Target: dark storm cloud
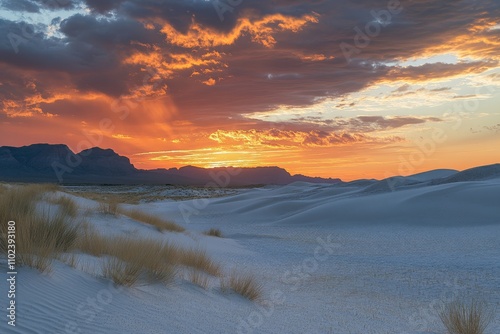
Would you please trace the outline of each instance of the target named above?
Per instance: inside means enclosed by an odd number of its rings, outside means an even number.
[[[320,11],[325,10],[328,6],[328,1],[319,0],[307,1],[290,1],[274,0],[276,1],[263,0],[217,1],[194,0],[190,1],[182,0],[166,0],[162,1],[148,0],[85,0],[86,5],[92,9],[102,13],[108,12],[112,10],[117,10],[131,17],[140,19],[161,18],[167,21],[180,31],[185,31],[190,25],[192,18],[203,25],[225,31],[230,30],[235,24],[238,18],[249,12],[255,17],[278,13],[293,16],[299,16],[316,10]]]
[[[99,12],[106,12],[115,8],[119,6],[123,1],[124,0],[85,0],[85,2],[89,8],[91,8]]]
[[[87,0],[79,2],[61,0],[57,3],[68,9],[85,4],[95,12],[88,15],[78,14],[61,21],[57,35],[48,37],[41,28],[24,39],[22,22],[0,20],[0,29],[9,33],[0,35],[0,63],[40,82],[54,73],[61,81],[51,89],[69,86],[85,92],[90,91],[100,92],[113,97],[131,93],[134,87],[142,84],[145,67],[162,65],[170,72],[165,76],[170,94],[183,115],[194,123],[244,121],[241,114],[272,109],[278,106],[308,106],[330,97],[336,97],[363,89],[377,82],[401,80],[414,81],[454,76],[466,73],[478,73],[498,65],[499,34],[485,29],[474,30],[475,25],[496,20],[500,15],[500,3],[486,0],[401,1],[401,12],[390,15],[378,34],[369,38],[369,45],[362,47],[347,62],[340,47],[342,42],[355,46],[356,28],[364,31],[367,23],[374,22],[374,14],[381,16],[387,9],[389,0],[326,1],[244,0],[221,17],[211,1],[195,0],[191,1],[179,0],[156,1],[152,0]],[[440,63],[409,67],[389,65],[416,55],[448,51],[445,46],[461,36],[468,36],[475,31],[476,35],[470,40],[491,40],[492,46],[478,41],[469,53],[483,60],[453,64]],[[171,34],[160,33],[162,23],[169,24],[182,34],[188,34],[194,22],[201,28],[190,42],[196,43],[202,33],[217,35],[214,40],[230,35],[246,19],[252,25],[261,18],[277,15],[276,20],[265,24],[253,31],[249,27],[239,33],[233,42],[210,47],[204,45],[187,47],[174,40],[167,42]],[[50,7],[47,1],[5,1],[1,3],[11,10],[33,12],[37,6]],[[159,58],[155,63],[132,63],[123,61],[138,53],[145,56],[157,53]],[[215,63],[199,65],[204,55],[216,51],[221,55]],[[290,22],[309,14],[318,19],[295,27]],[[195,59],[171,66],[170,57],[189,57]],[[267,33],[276,42],[267,46],[258,40]],[[23,37],[17,45],[17,53],[13,45],[12,34]],[[10,95],[5,84],[0,90],[0,95]],[[400,86],[399,93],[407,91],[408,87]],[[389,123],[395,125],[409,120],[400,120]],[[455,45],[457,51],[466,40]]]
[[[38,4],[40,7],[52,10],[67,10],[75,8],[79,1],[77,0],[32,0],[33,2]]]
[[[36,13],[40,12],[40,9],[57,10],[65,10],[74,9],[79,1],[75,0],[0,0],[0,7],[16,12],[21,12]]]
[[[62,71],[70,73],[88,69],[101,69],[104,65],[103,63],[109,62],[113,59],[112,54],[106,52],[95,45],[83,43],[77,40],[64,40],[56,38],[48,38],[41,32],[33,30],[33,26],[30,26],[23,22],[14,22],[0,19],[0,29],[9,33],[0,35],[0,61],[4,63],[31,70],[49,70]]]
[[[138,67],[130,66],[124,67],[121,60],[133,51],[132,42],[137,41],[144,43],[159,43],[163,39],[158,33],[144,28],[142,24],[127,18],[115,20],[101,19],[77,14],[61,22],[59,31],[66,36],[62,38],[48,37],[42,32],[36,30],[37,28],[22,22],[14,22],[0,19],[0,29],[9,33],[0,35],[0,62],[17,68],[21,74],[23,70],[35,71],[34,79],[40,80],[46,76],[52,76],[56,73],[66,74],[58,85],[67,84],[74,85],[82,91],[94,91],[117,97],[124,94],[128,94],[130,88],[134,87],[143,80],[144,76]]]
[[[32,13],[37,13],[39,12],[39,8],[36,4],[31,1],[27,0],[4,0],[0,1],[0,8],[8,9],[9,10],[14,11],[18,11]]]

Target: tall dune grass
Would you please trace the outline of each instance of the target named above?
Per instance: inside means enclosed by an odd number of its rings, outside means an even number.
[[[103,277],[111,280],[115,283],[119,285],[131,286],[135,284],[139,279],[141,272],[141,268],[140,264],[128,262],[122,260],[118,258],[113,257],[108,259],[102,263],[102,269]]]
[[[58,189],[50,185],[14,186],[0,193],[0,227],[0,252],[7,255],[7,221],[16,221],[16,262],[21,265],[26,265],[37,269],[43,272],[49,270],[53,259],[58,253],[68,251],[74,246],[78,232],[78,227],[63,210],[53,214],[49,212],[39,212],[36,207],[37,201],[41,199],[45,192]]]
[[[194,284],[199,286],[206,290],[208,289],[209,281],[208,277],[203,273],[195,269],[191,269],[189,272],[188,277],[190,281]]]
[[[220,265],[214,261],[207,255],[205,251],[196,249],[177,249],[175,256],[171,260],[178,264],[197,269],[208,274],[215,276],[221,276],[222,270]]]
[[[174,264],[167,261],[162,256],[166,251],[165,249],[169,246],[159,241],[151,239],[142,239],[127,237],[118,237],[112,238],[104,237],[92,230],[85,230],[78,240],[77,247],[84,252],[96,256],[108,256],[112,257],[103,263],[103,275],[107,278],[111,278],[116,284],[133,285],[139,278],[143,278],[148,282],[160,282],[166,284],[170,283],[175,276],[175,271]],[[120,275],[127,276],[120,279]]]
[[[212,236],[222,238],[222,233],[220,229],[212,228],[202,234],[204,234],[208,236]]]
[[[182,232],[186,230],[184,228],[172,222],[163,219],[154,215],[149,214],[139,210],[120,210],[120,214],[121,213],[137,221],[139,221],[155,227],[160,231]]]
[[[49,203],[54,204],[59,206],[59,210],[64,212],[63,213],[66,215],[72,217],[76,217],[76,216],[78,212],[78,205],[76,204],[74,200],[66,196],[58,196],[60,197],[49,199],[48,201]]]
[[[190,269],[189,279],[194,283],[206,289],[209,281],[208,275],[219,277],[222,275],[222,267],[207,255],[205,251],[197,249],[187,249],[154,239],[145,239],[122,236],[107,237],[98,233],[87,224],[76,224],[75,217],[79,211],[75,202],[66,197],[61,197],[53,201],[59,207],[53,212],[40,210],[36,205],[47,192],[54,191],[59,188],[49,185],[24,186],[0,187],[0,254],[7,255],[7,222],[12,220],[16,222],[16,252],[18,264],[33,267],[43,272],[50,271],[53,260],[57,258],[73,267],[78,267],[78,262],[72,251],[77,249],[89,254],[103,258],[101,270],[103,276],[121,285],[131,286],[140,281],[167,284],[173,281],[179,269],[184,266]],[[233,273],[227,280],[227,287],[251,300],[260,299],[262,286],[252,276]],[[117,212],[124,212],[132,218],[159,228],[179,232],[185,230],[179,226],[156,217],[136,210],[122,211],[116,206]],[[116,210],[112,207],[106,211],[112,214]]]
[[[233,291],[248,299],[252,301],[259,301],[262,297],[263,291],[263,287],[256,279],[253,275],[247,274],[243,274],[233,271],[229,277],[222,280],[221,283],[221,287],[222,291]]]
[[[483,334],[488,326],[492,319],[493,313],[487,310],[484,303],[474,300],[467,302],[461,300],[457,300],[449,304],[441,311],[439,315],[449,334]]]
[[[109,256],[117,259],[123,262],[140,267],[140,277],[149,282],[161,282],[167,284],[172,281],[176,274],[177,270],[176,268],[181,266],[188,267],[213,276],[220,276],[222,271],[221,266],[211,259],[204,251],[195,249],[185,249],[177,246],[152,239],[125,237],[104,237],[93,230],[89,228],[83,230],[77,242],[77,248],[86,253],[96,256]],[[113,278],[110,272],[116,272],[116,274],[125,273],[124,265],[118,265],[116,261],[109,261],[104,265],[109,269],[105,276],[112,279],[118,284],[122,284],[121,280]]]
[[[108,200],[99,204],[98,211],[101,213],[109,215],[117,216],[119,212],[119,206],[118,202],[115,199],[111,198],[113,199],[108,199]]]

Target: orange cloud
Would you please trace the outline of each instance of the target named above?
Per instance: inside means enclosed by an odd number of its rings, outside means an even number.
[[[252,20],[247,17],[239,18],[236,25],[229,33],[219,32],[214,29],[200,25],[193,20],[189,29],[185,34],[178,31],[168,22],[162,22],[163,27],[161,31],[166,37],[166,41],[171,44],[187,48],[203,47],[208,48],[217,46],[230,45],[234,44],[236,40],[246,33],[250,35],[253,41],[267,47],[271,47],[277,43],[273,35],[279,31],[289,31],[296,32],[303,28],[307,23],[318,23],[318,15],[304,15],[299,18],[290,17],[280,14],[275,14]]]
[[[208,86],[212,86],[216,84],[216,83],[215,79],[211,78],[207,79],[209,80],[203,81],[203,85],[204,84]]]
[[[453,53],[462,58],[471,58],[483,60],[488,58],[493,59],[500,60],[500,34],[491,31],[497,24],[497,22],[481,18],[468,26],[465,31],[452,36],[437,45],[432,45],[413,55],[416,58],[422,57],[422,58],[435,56],[436,55]]]
[[[311,54],[295,53],[297,57],[303,61],[310,62],[318,62],[323,61],[327,59],[332,59],[336,58],[334,56],[330,56],[328,57],[323,54]]]
[[[29,95],[27,93],[23,100],[18,100],[6,99],[0,102],[2,112],[9,118],[28,117],[35,117],[35,116],[52,118],[58,115],[43,110],[41,106],[43,104],[52,104],[57,102],[71,99],[86,100],[92,100],[101,97],[101,94],[95,94],[91,93],[87,94],[76,93],[76,91],[71,91],[71,93],[54,93],[44,98],[42,94],[37,91]],[[34,84],[33,89],[37,89]]]
[[[112,135],[111,137],[117,139],[131,139],[134,138],[128,135],[120,134],[114,134],[116,135]]]
[[[408,66],[404,67],[400,66],[394,66],[388,71],[386,76],[373,83],[373,85],[384,84],[389,84],[395,82],[401,81],[412,84],[437,82],[454,78],[483,73],[488,70],[496,68],[499,66],[499,61],[486,60],[485,61],[461,62],[455,64],[439,63],[429,63],[418,66]]]
[[[242,144],[246,146],[283,147],[281,148],[302,147],[330,147],[344,145],[351,145],[357,143],[391,143],[405,141],[400,137],[380,137],[370,136],[360,133],[333,132],[316,130],[308,131],[299,131],[272,129],[268,130],[258,130],[252,129],[250,130],[231,130],[233,131],[217,130],[209,135],[209,139],[220,144]]]

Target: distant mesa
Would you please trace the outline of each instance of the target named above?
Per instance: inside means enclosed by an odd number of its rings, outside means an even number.
[[[438,169],[408,176],[396,176],[381,180],[369,179],[344,182],[337,178],[323,178],[300,175],[292,175],[283,168],[275,167],[261,167],[239,168],[225,167],[208,169],[192,166],[186,166],[179,168],[144,170],[135,168],[127,157],[119,155],[111,149],[104,149],[96,147],[76,153],[72,152],[68,146],[60,144],[35,144],[21,147],[0,146],[0,181],[15,182],[55,182],[69,184],[154,184],[186,186],[210,186],[214,187],[264,185],[282,185],[299,182],[337,184],[342,187],[361,187],[365,193],[389,192],[424,186],[458,182],[479,181],[500,178],[500,164],[476,167],[462,171],[447,169]]]
[[[136,169],[127,157],[121,156],[111,149],[104,149],[96,147],[76,153],[72,152],[66,145],[58,144],[34,144],[29,146],[17,147],[4,146],[0,148],[0,180],[14,182],[55,182],[73,184],[162,184],[203,186],[208,185],[215,186],[281,185],[299,181],[315,183],[340,183],[340,179],[309,177],[301,175],[291,175],[284,169],[277,167],[269,167],[235,168],[227,167],[206,169],[192,166],[187,166],[179,168],[146,170]]]

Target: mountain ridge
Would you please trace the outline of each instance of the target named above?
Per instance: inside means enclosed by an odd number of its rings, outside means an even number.
[[[0,146],[0,181],[13,182],[51,182],[67,184],[163,184],[183,186],[198,186],[221,187],[265,185],[284,185],[297,182],[337,184],[341,186],[364,185],[366,193],[394,191],[429,185],[500,178],[500,163],[474,167],[460,171],[449,169],[437,169],[407,176],[394,176],[383,180],[369,179],[344,182],[338,178],[309,177],[300,174],[292,175],[284,169],[276,166],[258,167],[244,167],[240,168],[228,167],[205,168],[188,165],[182,167],[162,168],[147,170],[135,168],[128,157],[117,154],[114,150],[97,147],[83,150],[75,154],[67,145],[41,143],[20,147]]]
[[[75,154],[67,145],[40,143],[21,147],[5,146],[0,146],[0,180],[15,182],[43,182],[104,184],[168,184],[177,185],[216,186],[220,187],[233,186],[260,185],[281,185],[301,181],[316,183],[339,183],[341,179],[310,177],[298,174],[292,175],[284,169],[276,166],[262,167],[246,167],[238,168],[230,167],[204,168],[192,166],[185,166],[178,168],[162,168],[150,170],[138,169],[131,163],[129,158],[118,154],[114,150],[95,147],[83,150]]]

